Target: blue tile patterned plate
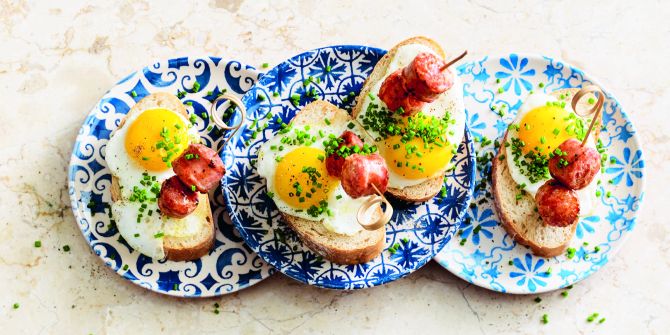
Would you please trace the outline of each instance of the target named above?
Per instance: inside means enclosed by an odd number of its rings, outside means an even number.
[[[224,209],[223,199],[220,189],[210,195],[211,205],[217,228],[215,249],[199,260],[188,262],[157,261],[132,250],[120,237],[117,229],[110,224],[108,205],[111,201],[111,175],[105,160],[105,148],[111,133],[134,104],[148,94],[159,92],[169,92],[175,94],[179,91],[191,92],[195,82],[199,82],[201,89],[196,93],[189,93],[180,100],[192,106],[187,106],[188,112],[198,115],[196,127],[209,147],[220,147],[222,135],[216,129],[211,128],[208,114],[212,99],[224,89],[240,97],[254,85],[260,75],[254,68],[235,61],[224,60],[214,57],[184,57],[157,62],[127,76],[110,89],[95,106],[89,114],[80,130],[74,146],[69,169],[69,192],[73,211],[78,225],[91,248],[110,268],[129,281],[156,292],[181,297],[211,297],[233,292],[257,283],[272,274],[274,270],[249,249],[232,226]]]
[[[468,209],[460,235],[434,258],[437,262],[456,275],[473,284],[500,292],[520,294],[539,293],[558,289],[570,285],[587,277],[603,266],[619,249],[634,227],[643,196],[644,162],[641,148],[633,125],[614,96],[591,77],[566,63],[552,58],[530,55],[511,54],[503,57],[488,57],[459,66],[458,71],[464,84],[464,94],[469,126],[474,138],[500,139],[522,103],[531,90],[549,92],[564,88],[577,88],[590,83],[600,86],[606,94],[603,112],[604,131],[599,134],[609,156],[602,171],[603,182],[599,187],[599,203],[594,215],[580,219],[570,247],[576,250],[573,258],[563,255],[548,259],[532,255],[528,249],[516,243],[500,225],[490,197],[490,183],[483,189],[476,188],[473,201],[478,206]],[[497,151],[492,144],[482,148],[480,141],[477,145],[478,155]],[[509,111],[502,118],[490,107],[505,104]],[[487,168],[477,170],[477,183],[488,176]]]
[[[456,167],[446,182],[447,196],[442,199],[438,197],[420,205],[393,203],[395,211],[386,231],[386,247],[382,255],[367,263],[353,266],[338,265],[323,259],[305,247],[282,219],[272,200],[266,196],[266,185],[250,162],[256,158],[256,149],[280,129],[274,118],[264,121],[269,113],[281,117],[287,124],[303,106],[313,100],[305,95],[305,91],[316,92],[317,97],[349,110],[353,104],[352,95],[357,95],[374,66],[387,51],[363,46],[332,46],[305,52],[282,63],[265,74],[243,98],[249,117],[242,129],[226,146],[222,154],[228,172],[224,180],[224,194],[231,219],[249,246],[266,261],[291,278],[316,286],[335,289],[359,289],[383,284],[403,277],[427,263],[453,236],[469,203],[474,185],[474,164],[473,145],[468,129],[455,157]],[[269,127],[256,133],[255,125],[267,123]],[[306,88],[302,84],[310,75],[315,79]],[[395,253],[388,252],[388,246],[401,245]],[[290,98],[295,95],[298,107]]]

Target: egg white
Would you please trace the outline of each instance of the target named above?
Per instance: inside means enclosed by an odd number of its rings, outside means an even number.
[[[456,122],[449,126],[447,132],[446,137],[449,143],[453,145],[456,150],[461,142],[464,135],[465,123],[465,117],[462,86],[462,82],[458,76],[454,74],[454,82],[452,87],[441,95],[433,102],[425,105],[422,111],[425,115],[440,118],[444,117],[446,112],[450,112],[450,118]],[[398,69],[407,66],[421,52],[435,53],[431,49],[426,46],[418,44],[408,44],[400,47],[391,61],[383,78],[385,78]],[[389,187],[394,188],[404,188],[410,186],[417,185],[437,175],[443,175],[453,162],[451,162],[433,176],[427,178],[411,179],[405,177],[389,169]],[[370,93],[375,97],[374,102],[370,96],[359,96],[359,99],[363,99],[361,111],[357,120],[362,120],[365,116],[369,104],[373,102],[386,107],[383,101],[377,97],[382,84],[384,80],[380,80],[370,89]],[[380,134],[374,130],[368,129],[367,131],[373,139],[380,139]],[[377,144],[378,148],[383,146],[382,139]]]
[[[127,198],[131,195],[133,186],[138,186],[139,182],[143,177],[143,173],[148,172],[151,176],[155,176],[159,183],[174,175],[172,169],[166,166],[164,170],[160,171],[149,171],[138,165],[132,157],[126,152],[125,143],[128,130],[133,123],[143,112],[138,112],[128,117],[123,126],[115,131],[105,147],[105,158],[112,175],[118,179],[121,189],[122,197]],[[187,128],[189,143],[193,143],[199,141],[199,135],[196,127],[188,127],[191,123],[182,115],[170,110],[165,110],[176,115],[177,115]]]
[[[111,204],[112,217],[120,233],[132,248],[145,255],[157,259],[165,259],[165,253],[163,247],[163,237],[154,237],[161,232],[164,236],[183,237],[190,236],[197,233],[204,217],[202,213],[198,215],[192,214],[182,219],[178,219],[159,215],[157,202],[144,202],[147,206],[139,223],[137,219],[141,204],[137,202],[132,202],[128,200],[132,193],[134,186],[143,189],[149,194],[153,195],[150,190],[150,186],[140,185],[145,173],[151,177],[155,176],[159,185],[163,181],[175,175],[172,169],[167,167],[162,171],[149,171],[138,165],[125,150],[125,142],[129,126],[133,124],[142,112],[138,112],[128,117],[123,126],[115,131],[107,144],[105,158],[112,175],[117,178],[121,192],[121,199]],[[195,128],[188,128],[188,134],[189,143],[199,142],[199,134]],[[191,123],[180,114],[167,110],[166,111],[176,114],[184,123],[188,127]],[[152,215],[147,214],[151,211]]]
[[[511,176],[517,185],[525,185],[524,190],[534,197],[541,186],[547,181],[551,179],[551,176],[532,183],[527,176],[522,173],[515,163],[511,144],[505,148],[505,155]],[[600,172],[598,172],[593,181],[586,187],[580,190],[575,190],[580,204],[580,216],[584,217],[592,215],[597,201],[596,193],[597,187],[596,181],[600,179]],[[555,97],[542,93],[534,93],[529,95],[520,107],[516,116],[512,123],[520,127],[522,121],[526,114],[536,108],[544,106],[548,103],[559,102]],[[518,131],[514,128],[508,128],[507,140],[511,143],[511,138],[518,138]],[[589,140],[586,145],[588,147],[596,148],[593,140]],[[566,103],[565,109],[574,114],[570,104]],[[553,129],[547,129],[549,133]]]
[[[323,221],[323,225],[330,231],[340,234],[349,235],[354,235],[362,229],[358,222],[356,217],[358,210],[367,197],[353,199],[347,194],[339,182],[327,199],[328,207],[332,212],[332,217],[325,213],[316,217],[312,216],[305,211],[301,211],[293,207],[281,199],[277,194],[274,182],[277,166],[276,157],[285,155],[303,145],[281,144],[282,134],[278,134],[259,147],[258,153],[257,168],[259,175],[265,178],[268,191],[275,193],[273,199],[279,211],[311,221]],[[339,137],[347,128],[348,123],[332,124],[328,126],[316,127],[313,124],[308,132],[317,137],[317,141],[308,146],[325,151],[324,141],[330,133]],[[283,151],[271,150],[270,146],[284,146]],[[320,129],[325,135],[322,139],[319,135]],[[338,195],[342,198],[337,199]]]

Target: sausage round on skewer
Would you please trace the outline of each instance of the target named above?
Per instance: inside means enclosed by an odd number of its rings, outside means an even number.
[[[591,147],[582,146],[581,142],[576,139],[568,139],[559,146],[553,157],[550,158],[548,163],[550,173],[552,177],[568,187],[575,190],[582,189],[591,183],[601,167],[600,160],[600,155],[597,150]]]
[[[548,181],[539,188],[535,196],[539,214],[545,224],[558,227],[564,227],[577,223],[580,210],[579,201],[575,191],[552,179]]]
[[[342,147],[347,147],[351,148],[355,146],[362,148],[363,146],[363,141],[354,133],[350,131],[346,130],[341,134],[339,138],[341,141],[336,151],[328,156],[325,162],[328,173],[332,176],[339,178],[341,177],[342,167],[345,160],[342,156],[338,154]]]
[[[172,176],[164,181],[161,186],[161,189],[157,200],[157,204],[162,214],[176,218],[184,218],[195,210],[199,204],[198,195],[195,191],[192,191],[190,187],[181,182],[177,176]]]
[[[173,169],[175,173],[184,184],[190,187],[193,185],[198,192],[205,193],[217,186],[225,173],[225,167],[221,159],[215,151],[202,144],[191,144],[177,159],[172,162]]]
[[[377,194],[377,191],[383,194],[387,189],[389,177],[385,161],[380,155],[375,153],[367,155],[357,154],[350,155],[346,158],[342,167],[341,180],[342,186],[345,192],[353,198],[357,198],[370,195]]]

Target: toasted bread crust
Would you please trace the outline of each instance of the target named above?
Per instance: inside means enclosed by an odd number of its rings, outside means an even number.
[[[566,227],[568,236],[561,244],[554,246],[543,245],[538,241],[532,239],[524,233],[516,223],[516,219],[511,212],[504,210],[504,193],[514,189],[514,185],[509,185],[512,179],[506,159],[500,157],[505,153],[504,146],[501,145],[492,164],[492,191],[494,198],[494,206],[503,227],[514,240],[523,245],[528,246],[535,255],[548,258],[561,255],[567,248],[576,230],[577,224],[573,224]],[[562,94],[566,96],[565,100],[570,101],[572,97],[580,89],[562,89],[554,92],[551,94],[558,97]],[[518,202],[530,203],[535,204],[535,199],[526,192]],[[600,127],[596,127],[593,139],[596,140],[600,131]],[[539,218],[534,223],[538,225],[545,225]],[[502,143],[506,143],[507,139],[507,131],[504,137]]]
[[[358,234],[366,234],[370,236],[370,243],[366,244],[361,244],[355,247],[346,249],[338,247],[334,244],[325,244],[318,240],[320,236],[325,236],[332,240],[337,239],[346,239],[346,236],[325,231],[322,221],[314,221],[308,220],[287,214],[280,213],[289,226],[300,238],[303,243],[311,250],[332,262],[338,264],[354,265],[368,262],[380,255],[384,248],[385,242],[385,228],[381,228],[373,232],[362,231]]]
[[[419,36],[410,38],[399,43],[388,51],[380,60],[376,65],[369,77],[365,81],[359,97],[366,97],[376,82],[382,80],[388,66],[394,57],[398,49],[404,45],[415,44],[421,44],[430,48],[438,55],[444,59],[446,54],[438,43],[431,39],[423,36]],[[440,192],[443,182],[444,174],[431,178],[419,184],[402,188],[388,188],[387,193],[400,200],[408,202],[424,202],[430,200]],[[357,103],[352,112],[353,118],[356,119],[361,112],[363,105],[363,99],[358,99]]]
[[[167,259],[174,261],[186,261],[198,259],[207,254],[213,248],[215,237],[215,228],[208,195],[202,193],[199,197],[200,201],[198,207],[202,206],[206,206],[206,212],[207,230],[206,234],[202,234],[203,238],[195,245],[187,247],[180,247],[178,242],[179,238],[165,237],[163,245]],[[124,126],[128,115],[147,108],[147,105],[162,107],[172,110],[179,113],[188,119],[188,114],[186,109],[181,102],[174,95],[163,92],[158,93],[154,93],[144,98],[134,105],[125,117],[120,121],[118,129]],[[118,178],[112,175],[111,186],[111,196],[113,203],[118,201],[122,198]]]

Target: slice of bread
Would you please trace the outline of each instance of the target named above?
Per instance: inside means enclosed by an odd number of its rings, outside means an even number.
[[[553,257],[562,254],[568,246],[574,234],[577,224],[564,227],[555,227],[544,224],[535,209],[536,205],[534,197],[527,192],[517,201],[517,185],[510,173],[507,159],[498,159],[505,151],[502,144],[492,164],[492,189],[494,197],[494,204],[502,225],[508,233],[519,243],[530,247],[534,254],[543,257]],[[580,89],[562,89],[551,94],[558,98],[561,94],[566,98],[562,99],[569,104],[575,94]],[[583,97],[578,106],[579,111],[593,107],[585,102],[589,99]],[[600,131],[600,120],[595,128],[591,139],[596,142]],[[501,143],[507,143],[507,133],[505,137]]]
[[[380,60],[376,65],[364,84],[359,97],[367,96],[370,91],[375,84],[385,79],[384,76],[399,47],[411,44],[419,44],[424,45],[431,49],[442,58],[445,59],[445,54],[439,44],[431,39],[421,36],[417,36],[403,41],[392,48]],[[396,198],[408,202],[424,202],[431,199],[440,192],[443,184],[444,174],[433,177],[419,184],[403,188],[388,188],[387,192]],[[363,99],[358,99],[356,105],[351,112],[355,120],[361,112],[363,107]]]
[[[214,244],[215,234],[214,221],[209,202],[209,198],[207,194],[199,194],[199,203],[197,208],[191,215],[196,215],[203,220],[199,231],[194,235],[186,237],[177,237],[165,236],[163,239],[163,246],[167,259],[174,261],[185,261],[197,259],[207,254],[212,248]],[[172,94],[166,93],[154,93],[147,96],[135,104],[128,113],[121,121],[118,129],[122,128],[125,124],[125,120],[132,115],[148,109],[163,108],[179,113],[188,119],[188,114],[186,109],[180,100]],[[112,201],[116,202],[121,200],[121,192],[117,178],[112,175],[111,189]]]
[[[301,240],[308,248],[334,263],[341,264],[358,264],[368,262],[381,254],[385,243],[385,227],[372,231],[362,230],[352,236],[338,234],[327,230],[322,221],[314,221],[301,218],[289,214],[281,213],[284,219],[292,230],[297,233]],[[290,124],[296,126],[324,124],[324,119],[329,119],[332,124],[345,123],[353,121],[347,112],[325,101],[317,100],[307,105],[291,120]],[[357,134],[362,134],[362,129],[357,129]],[[382,215],[380,209],[376,215]]]

